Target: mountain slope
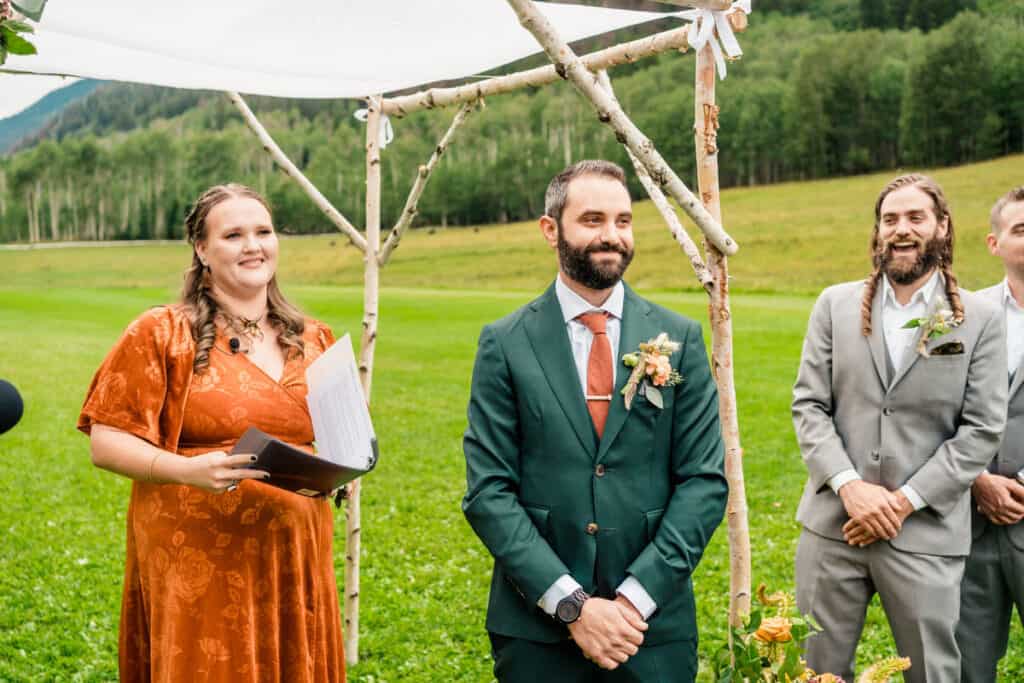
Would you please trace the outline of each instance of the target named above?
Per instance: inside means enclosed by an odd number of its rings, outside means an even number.
[[[29,107],[16,115],[0,120],[0,155],[4,155],[19,146],[21,142],[34,137],[47,126],[56,115],[67,107],[91,94],[103,82],[85,79],[51,92]]]

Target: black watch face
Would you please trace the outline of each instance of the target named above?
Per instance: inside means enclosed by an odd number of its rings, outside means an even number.
[[[556,616],[564,623],[568,624],[577,620],[580,614],[582,605],[578,602],[570,597],[559,602],[556,608]]]

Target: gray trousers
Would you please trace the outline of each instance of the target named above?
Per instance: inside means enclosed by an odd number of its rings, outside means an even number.
[[[1006,654],[1012,610],[1015,603],[1023,624],[1022,607],[1024,603],[1024,550],[1014,546],[1008,537],[1006,527],[989,524],[986,530],[973,541],[971,553],[967,560],[961,591],[961,613],[956,635],[962,654],[962,680],[966,683],[996,682],[997,663]]]
[[[814,671],[832,673],[853,682],[856,647],[863,628],[868,604],[876,592],[880,597],[900,656],[911,658],[911,668],[903,674],[908,683],[955,683],[960,680],[960,654],[954,633],[959,611],[960,585],[964,570],[964,558],[907,553],[896,550],[886,541],[878,541],[865,548],[852,547],[843,542],[825,538],[803,529],[799,540],[796,558],[797,605],[802,613],[811,615],[825,631],[808,639],[806,661]]]

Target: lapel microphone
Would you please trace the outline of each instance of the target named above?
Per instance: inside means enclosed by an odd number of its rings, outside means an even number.
[[[229,347],[232,354],[236,354],[240,348],[240,341],[237,337],[233,337],[229,339]]]

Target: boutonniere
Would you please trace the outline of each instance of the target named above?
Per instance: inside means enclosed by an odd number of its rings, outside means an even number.
[[[926,346],[929,340],[947,334],[960,325],[963,321],[957,321],[950,309],[941,306],[925,317],[911,319],[903,325],[903,329],[921,328],[921,336],[916,351],[923,357],[930,357]]]
[[[624,397],[625,408],[629,410],[634,397],[639,394],[660,409],[665,406],[659,387],[667,387],[677,385],[683,381],[683,376],[671,367],[669,357],[681,348],[681,343],[669,340],[667,333],[661,333],[657,337],[639,345],[638,351],[626,354],[622,358],[622,362],[633,370],[621,393]]]

